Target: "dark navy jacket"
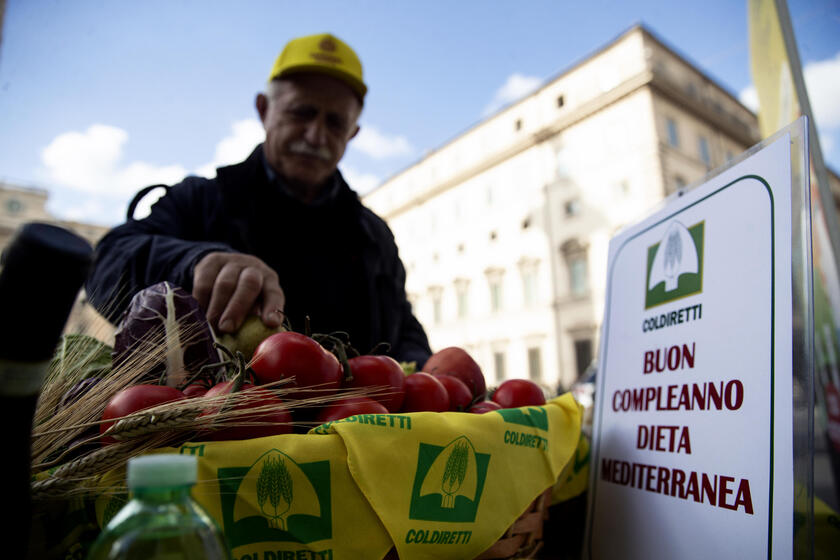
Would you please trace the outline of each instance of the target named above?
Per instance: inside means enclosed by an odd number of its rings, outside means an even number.
[[[390,355],[399,360],[416,361],[420,367],[431,353],[425,332],[412,313],[405,291],[405,274],[392,233],[384,221],[365,207],[336,170],[328,196],[309,206],[288,195],[278,179],[270,180],[262,154],[262,146],[258,146],[245,162],[218,169],[216,179],[189,177],[169,189],[167,194],[154,204],[150,216],[140,220],[131,220],[111,230],[96,246],[94,267],[86,285],[90,302],[113,323],[117,321],[135,292],[165,279],[191,292],[193,266],[202,256],[213,251],[233,251],[256,255],[277,272],[286,297],[286,312],[295,331],[303,331],[303,316],[310,316],[313,333],[349,332],[351,344],[364,354],[380,341],[391,345]]]

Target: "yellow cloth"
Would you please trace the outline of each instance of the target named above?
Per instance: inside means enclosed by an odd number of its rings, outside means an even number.
[[[556,483],[552,490],[551,501],[552,505],[571,499],[583,493],[588,487],[590,467],[590,443],[588,438],[582,433],[581,434],[573,458],[568,462],[558,478]]]
[[[351,558],[382,559],[395,546],[401,560],[424,559],[473,558],[491,546],[540,493],[556,484],[561,473],[577,452],[580,465],[585,457],[580,450],[581,409],[569,393],[540,407],[501,410],[479,415],[459,413],[427,413],[362,415],[319,426],[306,435],[283,435],[240,441],[187,443],[177,448],[161,448],[154,453],[188,453],[198,456],[198,481],[191,494],[221,526],[236,560],[330,559]],[[104,491],[95,504],[98,525],[104,526],[126,501],[125,495]],[[108,472],[100,481],[101,488],[125,487],[125,468]],[[570,482],[565,490],[570,498],[576,492]]]
[[[402,415],[364,415],[317,427],[313,433],[339,434],[347,449],[347,463],[352,477],[392,539],[401,560],[456,558],[474,558],[493,544],[540,493],[552,486],[575,452],[580,434],[581,410],[569,393],[542,406],[503,410],[479,415],[422,412]],[[368,538],[369,532],[360,533],[360,538]]]
[[[191,494],[220,525],[236,560],[278,560],[288,557],[297,559],[382,558],[392,546],[387,534],[348,474],[345,448],[339,436],[315,436],[292,434],[238,441],[189,443],[177,448],[160,448],[156,453],[182,453],[198,455],[198,481]],[[113,514],[124,501],[123,497],[102,496],[97,502],[96,512],[101,527],[109,520],[106,511]],[[124,476],[124,468],[105,475],[103,483],[110,477],[112,483]]]

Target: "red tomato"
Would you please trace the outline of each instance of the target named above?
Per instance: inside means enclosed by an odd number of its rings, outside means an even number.
[[[498,403],[491,401],[480,401],[471,406],[466,412],[477,414],[481,414],[492,411],[501,409],[502,408]]]
[[[348,360],[350,367],[352,378],[344,383],[346,387],[383,387],[383,392],[370,397],[383,405],[390,412],[396,412],[400,410],[405,396],[405,375],[399,363],[395,360],[387,356],[375,355],[366,355],[352,358]]]
[[[466,351],[458,347],[447,347],[433,354],[422,367],[422,372],[433,373],[439,373],[453,376],[465,383],[470,390],[474,399],[480,400],[484,398],[486,393],[486,385],[484,377],[479,366]]]
[[[402,412],[411,412],[426,411],[443,412],[449,409],[449,396],[444,386],[430,374],[422,372],[417,372],[405,377],[405,397],[402,408]]]
[[[209,388],[203,384],[197,383],[192,383],[183,389],[183,394],[188,398],[193,398],[205,395]]]
[[[260,423],[257,425],[250,425],[232,426],[213,431],[207,433],[206,439],[217,441],[237,440],[255,438],[288,433],[292,432],[292,418],[284,403],[269,390],[260,388],[244,382],[240,391],[255,392],[254,399],[235,405],[234,410],[245,410],[249,408],[272,407],[261,411],[237,417],[237,421],[245,423]],[[227,381],[217,384],[208,390],[205,397],[213,397],[230,393],[234,381]],[[219,412],[223,405],[221,402],[205,410],[200,416],[210,416]]]
[[[121,417],[165,403],[185,399],[185,395],[174,387],[155,385],[140,384],[128,387],[116,393],[107,404],[102,415],[102,420],[117,419]],[[100,434],[102,434],[116,422],[107,422],[100,425]],[[109,436],[101,439],[103,444],[113,443],[117,441]]]
[[[539,385],[527,379],[510,379],[503,382],[496,390],[493,394],[492,400],[499,404],[503,408],[514,408],[526,406],[539,406],[545,404],[546,400],[543,392]]]
[[[359,396],[343,398],[329,405],[318,414],[317,421],[323,423],[339,420],[358,414],[386,414],[389,412],[384,405],[377,401],[366,397]]]
[[[455,411],[460,412],[468,409],[473,398],[469,388],[459,379],[453,376],[442,374],[432,374],[435,378],[443,384],[446,389],[449,396],[449,411]]]
[[[294,377],[296,386],[300,388],[312,388],[308,390],[300,390],[293,393],[295,398],[306,398],[331,395],[340,387],[343,377],[343,370],[337,358],[313,339],[302,334],[291,332],[282,332],[271,335],[257,346],[251,366],[258,384],[270,383],[281,379]]]

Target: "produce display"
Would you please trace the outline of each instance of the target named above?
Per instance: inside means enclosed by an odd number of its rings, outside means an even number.
[[[163,448],[193,448],[196,442],[218,442],[232,447],[234,441],[289,435],[317,439],[316,433],[345,434],[330,427],[350,422],[411,426],[411,413],[456,413],[455,419],[497,410],[546,404],[541,387],[526,379],[508,380],[489,392],[481,369],[465,350],[453,346],[434,353],[424,365],[401,363],[383,354],[360,354],[342,333],[300,333],[289,328],[267,329],[256,316],[248,319],[238,333],[216,338],[196,300],[181,288],[164,281],[138,293],[121,319],[111,347],[91,337],[67,334],[58,348],[36,413],[32,454],[33,471],[38,473],[31,486],[36,503],[101,493],[102,477],[125,465],[127,459]],[[523,444],[539,450],[540,439],[523,439]],[[520,422],[515,414],[502,421]]]

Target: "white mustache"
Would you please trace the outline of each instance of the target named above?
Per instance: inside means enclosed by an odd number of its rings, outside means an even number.
[[[305,140],[298,140],[293,142],[289,146],[289,150],[291,153],[305,155],[319,158],[326,161],[330,161],[332,158],[332,153],[327,147],[316,147],[310,146]]]

